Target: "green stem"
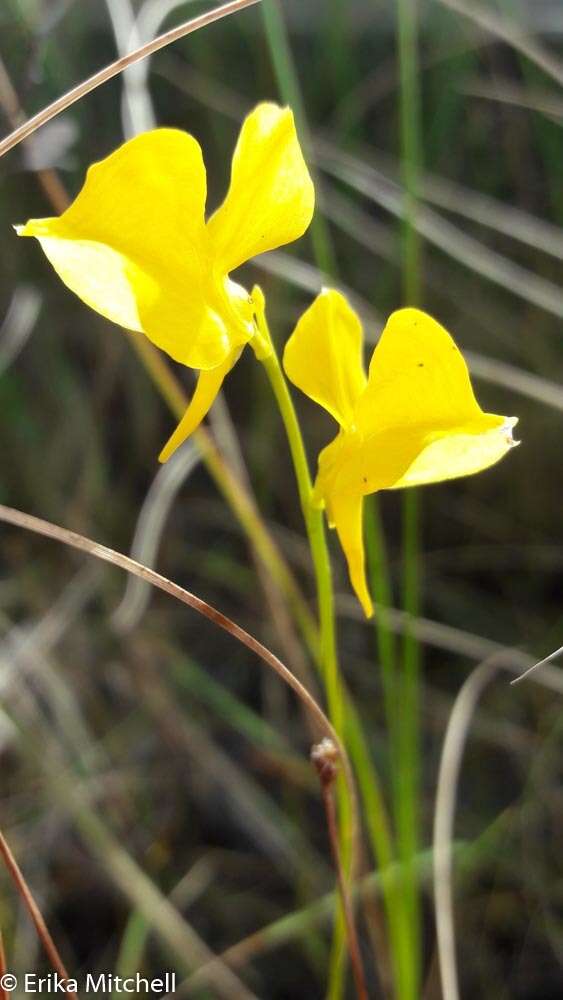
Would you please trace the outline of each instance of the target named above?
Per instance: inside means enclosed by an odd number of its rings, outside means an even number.
[[[384,616],[379,615],[379,609],[386,609],[393,606],[392,588],[389,572],[388,559],[378,494],[365,498],[364,505],[366,551],[371,588],[375,607],[374,623],[375,627],[377,656],[381,671],[386,720],[390,737],[396,728],[397,710],[396,674],[397,660],[395,638]],[[390,760],[394,759],[396,748],[390,746]]]
[[[344,711],[337,651],[332,576],[332,572],[324,528],[322,511],[315,508],[311,501],[313,489],[308,462],[297,416],[279,360],[270,338],[271,352],[262,360],[278,405],[285,428],[295,471],[300,501],[311,551],[316,583],[320,631],[320,659],[331,720],[339,736],[343,736]]]
[[[261,6],[266,36],[268,42],[273,67],[282,99],[292,108],[301,140],[309,162],[313,162],[311,137],[307,122],[299,81],[292,54],[283,13],[278,0],[263,0]],[[336,265],[334,251],[329,230],[325,217],[317,212],[312,220],[310,232],[314,255],[318,266],[325,274],[336,274]],[[319,177],[315,176],[315,188],[320,191]]]
[[[399,857],[411,872],[405,887],[403,918],[408,939],[403,953],[411,958],[402,966],[401,999],[414,1000],[419,996],[421,948],[421,914],[420,897],[414,867],[420,836],[419,825],[420,759],[420,651],[416,638],[407,630],[403,650],[403,668],[399,691],[402,719],[397,721],[396,743],[398,756],[394,779],[394,795]],[[420,301],[420,239],[415,225],[421,157],[420,102],[418,79],[417,0],[398,0],[397,9],[398,53],[399,58],[401,159],[405,199],[402,241],[404,303],[415,305]],[[415,491],[407,491],[403,500],[403,608],[412,616],[419,614],[419,521],[418,496]]]
[[[398,0],[397,6],[398,54],[399,59],[401,167],[405,196],[402,241],[403,271],[403,288],[405,301],[412,306],[420,300],[421,254],[420,236],[415,225],[421,163],[420,107],[418,79],[417,0]]]

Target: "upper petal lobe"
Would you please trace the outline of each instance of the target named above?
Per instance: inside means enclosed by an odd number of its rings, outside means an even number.
[[[359,319],[342,294],[332,289],[325,289],[300,318],[294,331],[286,344],[284,355],[284,367],[289,379],[307,395],[330,412],[343,428],[348,429],[354,425],[356,405],[366,385],[362,357],[363,333]]]
[[[139,135],[90,168],[84,186],[71,206],[60,218],[32,220],[20,230],[21,235],[35,235],[63,281],[92,308],[126,328],[142,331],[159,347],[184,364],[204,370],[222,362],[232,348],[229,320],[214,303],[212,255],[205,223],[206,176],[200,146],[189,134],[173,129],[158,129]]]
[[[261,103],[249,114],[243,123],[233,157],[230,186],[224,202],[209,220],[208,227],[218,261],[226,273],[258,254],[292,242],[303,234],[311,221],[314,208],[314,190],[299,143],[291,110],[272,103]]]

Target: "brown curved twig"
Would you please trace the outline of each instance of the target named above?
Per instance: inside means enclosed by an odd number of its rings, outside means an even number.
[[[100,85],[122,72],[126,68],[172,43],[205,26],[260,2],[260,0],[231,0],[220,7],[200,15],[162,34],[98,71],[47,106],[0,141],[0,157],[31,135],[35,130],[45,124]]]
[[[4,982],[3,977],[7,971],[6,958],[4,947],[2,931],[0,927],[0,983]],[[7,989],[0,985],[0,1000],[9,1000],[9,995]]]
[[[13,882],[29,914],[41,942],[52,966],[62,979],[68,982],[70,978],[40,911],[15,858],[1,831],[0,832],[0,855]],[[67,995],[77,1000],[76,992],[66,988]]]
[[[311,761],[316,769],[319,779],[327,823],[328,834],[335,867],[342,906],[351,965],[358,1000],[368,1000],[368,991],[357,930],[354,917],[353,903],[342,859],[334,796],[334,784],[338,769],[337,749],[330,740],[325,738],[313,747],[311,753]]]

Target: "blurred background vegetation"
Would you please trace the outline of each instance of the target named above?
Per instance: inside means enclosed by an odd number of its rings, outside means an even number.
[[[11,225],[54,212],[48,198],[77,193],[87,165],[108,154],[131,130],[166,123],[194,132],[204,147],[212,208],[222,198],[240,120],[260,99],[281,99],[295,83],[287,57],[293,60],[305,116],[301,132],[318,175],[321,230],[245,269],[244,284],[259,280],[268,298],[271,326],[281,346],[300,312],[324,283],[351,290],[373,342],[390,310],[404,304],[401,266],[402,186],[396,4],[390,0],[287,0],[255,7],[198,32],[153,57],[149,72],[110,81],[4,158],[0,170],[0,450],[0,499],[110,545],[138,556],[232,616],[298,668],[308,663],[277,594],[272,604],[238,523],[190,444],[172,469],[159,473],[156,457],[174,421],[123,333],[88,310],[61,285],[32,241],[17,241]],[[310,735],[293,700],[244,650],[182,607],[43,539],[3,527],[0,538],[2,824],[72,971],[181,968],[138,912],[136,893],[151,890],[126,863],[134,860],[216,954],[288,914],[293,918],[246,944],[236,972],[256,995],[269,998],[322,997],[330,938],[327,920],[314,919],[307,907],[334,886],[316,780],[306,761]],[[515,651],[506,662],[520,668],[561,645],[563,542],[561,523],[563,116],[563,10],[558,0],[429,0],[418,5],[423,169],[416,220],[422,239],[420,304],[449,328],[468,357],[481,405],[495,412],[518,415],[521,444],[498,468],[474,478],[421,491],[421,612],[414,625],[422,656],[422,847],[430,848],[439,754],[454,698],[478,662],[507,647]],[[455,838],[474,847],[455,884],[455,907],[462,997],[543,1000],[562,996],[563,907],[560,677],[555,667],[518,687],[509,687],[509,672],[492,670],[471,721],[458,790]],[[0,7],[0,119],[7,134],[21,107],[29,115],[136,43],[142,38],[214,5],[156,0],[2,0]],[[226,383],[224,403],[213,410],[212,431],[232,467],[245,469],[269,528],[307,595],[313,597],[311,570],[285,437],[262,371],[247,352]],[[343,668],[386,790],[393,766],[382,713],[381,647],[350,592],[341,553],[332,538]],[[389,645],[402,630],[401,496],[388,492],[370,512],[370,540],[382,520],[387,548],[391,607],[379,613]],[[0,920],[14,972],[43,965],[26,917],[1,874]],[[424,892],[423,997],[440,997],[428,854],[419,865]],[[312,460],[333,431],[328,418],[302,397],[297,401]],[[192,995],[215,996],[214,987],[191,985]],[[191,392],[189,372],[176,371]]]

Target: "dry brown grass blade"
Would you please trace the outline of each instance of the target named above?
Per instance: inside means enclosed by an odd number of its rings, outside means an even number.
[[[68,982],[70,978],[47,926],[15,858],[9,846],[2,833],[0,831],[0,855],[23,903],[29,914],[41,942],[52,966],[64,981]],[[66,988],[67,995],[77,1000],[77,995],[73,990]],[[2,952],[1,960],[4,964],[3,948],[0,948]]]
[[[187,21],[164,33],[125,56],[116,60],[76,86],[39,112],[12,132],[0,142],[0,157],[31,135],[34,131],[67,109],[74,103],[127,68],[172,43],[205,26],[260,2],[260,0],[230,0],[230,2]]]
[[[7,970],[6,961],[2,931],[0,930],[0,984],[4,983],[4,976]],[[0,985],[0,1000],[9,1000],[9,995],[7,989],[5,989],[3,985]]]

